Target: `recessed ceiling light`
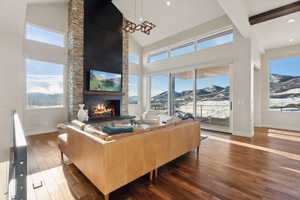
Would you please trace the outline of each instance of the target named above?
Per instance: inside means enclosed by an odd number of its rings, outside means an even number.
[[[294,42],[294,39],[292,38],[288,40],[290,41],[288,42]]]
[[[142,22],[143,21],[143,17],[140,17],[139,20],[140,21]]]
[[[289,18],[288,23],[292,23],[295,22],[295,19],[290,19]]]
[[[166,1],[166,5],[169,6],[171,5],[171,1]]]

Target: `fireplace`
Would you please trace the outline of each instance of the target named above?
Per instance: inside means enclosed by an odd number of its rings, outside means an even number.
[[[105,100],[107,101],[102,101],[88,105],[90,119],[105,119],[109,118],[118,117],[120,116],[120,100]]]

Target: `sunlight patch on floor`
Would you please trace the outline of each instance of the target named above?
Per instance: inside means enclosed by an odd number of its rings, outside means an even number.
[[[300,142],[300,137],[295,136],[285,135],[277,134],[269,133],[268,136],[269,137],[280,139],[292,141],[296,142]]]
[[[298,170],[286,167],[281,167],[282,169],[286,169],[286,170],[300,174],[300,170]]]
[[[268,133],[277,134],[284,135],[293,136],[300,137],[300,134],[297,132],[283,130],[273,129],[268,129]]]
[[[255,145],[242,142],[230,140],[231,139],[226,139],[213,136],[208,135],[208,138],[211,139],[220,141],[228,143],[237,145],[254,149],[264,151],[269,153],[273,153],[287,158],[295,160],[300,161],[300,155],[286,152],[269,148],[265,147],[263,147]]]

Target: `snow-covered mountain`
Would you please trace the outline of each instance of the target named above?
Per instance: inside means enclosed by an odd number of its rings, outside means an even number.
[[[300,77],[298,76],[288,76],[284,75],[272,74],[270,77],[270,86],[271,98],[283,98],[296,97],[300,97]]]
[[[198,100],[204,100],[202,101],[209,100],[213,100],[217,101],[228,100],[229,98],[229,85],[228,87],[224,87],[213,85],[208,87],[201,89],[196,90],[197,101]],[[188,102],[193,101],[193,91],[191,90],[187,90],[185,91],[179,92],[175,92],[174,96],[177,101],[185,102],[188,103]],[[164,92],[160,94],[153,97],[152,98],[152,103],[162,103],[167,102],[168,98],[168,92]]]

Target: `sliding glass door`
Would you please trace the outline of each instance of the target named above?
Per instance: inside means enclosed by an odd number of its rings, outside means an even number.
[[[179,114],[184,115],[188,113],[193,115],[198,120],[202,121],[202,127],[211,128],[217,128],[224,131],[230,129],[231,115],[231,95],[230,84],[229,67],[209,67],[211,68],[200,69],[183,72],[168,74],[152,75],[151,78],[150,96],[151,94],[150,108],[161,114],[172,114],[170,115]]]
[[[174,104],[173,102],[174,111],[175,113],[185,115],[183,114],[189,113],[193,114],[194,112],[194,101],[193,80],[194,82],[193,74],[195,74],[191,71],[187,72],[184,72],[176,73],[172,75],[173,83],[173,99],[172,97]]]
[[[216,67],[212,68],[197,70],[196,71],[196,118],[202,121],[203,125],[213,126],[217,126],[229,128],[230,126],[231,106],[230,83],[229,72],[228,74],[229,68],[227,67]]]
[[[157,111],[159,113],[164,114],[168,114],[168,110],[169,108],[168,104],[169,94],[169,75],[162,74],[160,75],[152,75],[150,81],[151,81],[150,98],[151,96],[150,103],[150,109],[153,110]]]

